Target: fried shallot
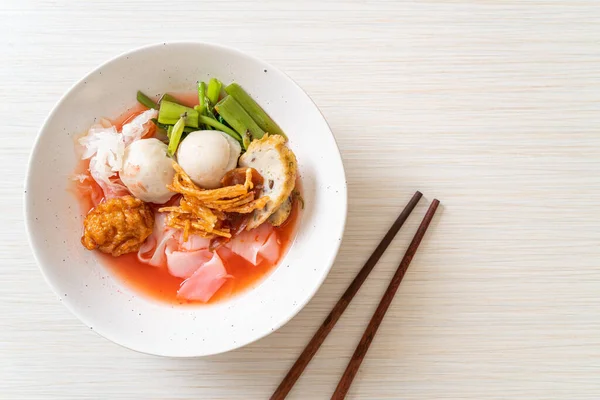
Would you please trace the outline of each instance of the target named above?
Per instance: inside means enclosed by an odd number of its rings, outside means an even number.
[[[210,190],[205,190],[198,187],[178,164],[174,162],[175,175],[172,184],[167,186],[169,190],[181,194],[182,198],[178,206],[164,207],[160,208],[158,212],[168,212],[167,225],[175,228],[182,229],[184,242],[193,234],[208,238],[224,237],[231,238],[231,231],[224,222],[229,213],[247,214],[264,207],[269,200],[268,196],[258,197],[254,181],[262,183],[262,178],[257,181],[256,176],[261,176],[251,168],[244,168],[245,179],[243,184],[239,183]]]

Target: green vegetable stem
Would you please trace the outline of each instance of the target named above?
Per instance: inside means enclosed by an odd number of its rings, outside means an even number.
[[[239,134],[230,128],[216,120],[212,118],[204,116],[199,116],[199,122],[209,126],[226,133],[241,143],[242,143],[242,139]]]
[[[166,100],[162,100],[160,106],[158,116],[158,122],[162,124],[172,125],[177,123],[181,116],[186,114],[185,125],[195,128],[198,128],[198,119],[199,113],[195,109],[187,107]]]
[[[146,107],[150,109],[158,109],[159,107],[156,102],[155,102],[141,91],[137,91],[137,101]]]
[[[209,82],[208,87],[206,91],[206,95],[210,101],[213,105],[217,103],[219,100],[219,96],[221,91],[222,83],[218,80],[214,78],[212,78]]]
[[[230,126],[243,138],[247,131],[251,134],[252,139],[260,139],[264,134],[264,132],[232,96],[226,96],[223,100],[216,104],[215,108],[217,111]]]
[[[260,106],[250,96],[241,86],[236,83],[233,83],[225,87],[225,92],[234,98],[251,117],[262,130],[271,134],[277,134],[287,138],[285,134],[282,130]]]
[[[178,100],[173,96],[167,93],[166,93],[160,98],[159,103],[161,103],[164,101],[166,101],[174,103],[179,104]]]
[[[174,126],[169,136],[168,153],[172,157],[176,152],[182,137],[184,130],[187,115],[184,113],[179,119]]]
[[[199,111],[200,115],[204,115],[205,114],[206,102],[206,86],[205,82],[198,82],[198,93],[199,103],[197,107],[198,108],[194,107],[197,111]]]
[[[160,129],[167,131],[170,129],[172,129],[173,125],[171,125],[163,124],[159,123],[157,119],[151,119],[152,122]],[[196,128],[186,126],[184,129],[184,133],[189,133],[194,131],[198,129]]]

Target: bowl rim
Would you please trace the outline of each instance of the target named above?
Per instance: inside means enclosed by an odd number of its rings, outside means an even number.
[[[144,51],[169,45],[198,45],[233,53],[265,65],[269,68],[277,71],[308,98],[323,119],[332,138],[338,155],[344,180],[343,187],[344,192],[339,205],[343,212],[343,218],[337,234],[341,239],[332,244],[333,251],[324,268],[317,284],[312,287],[302,301],[298,302],[294,308],[290,310],[286,317],[279,320],[270,329],[248,341],[232,345],[224,350],[199,354],[179,355],[170,355],[159,351],[153,352],[130,347],[94,328],[95,333],[109,341],[128,349],[145,354],[175,358],[184,358],[201,357],[224,353],[244,347],[264,338],[279,329],[296,316],[312,299],[321,287],[332,269],[340,249],[347,224],[348,200],[347,178],[344,163],[337,140],[327,120],[315,102],[305,90],[283,70],[259,58],[233,47],[212,42],[198,41],[169,41],[148,44],[122,52],[101,63],[72,84],[60,97],[48,114],[39,128],[31,148],[27,164],[23,197],[25,226],[27,238],[35,261],[47,284],[58,299],[73,315],[85,325],[90,327],[89,318],[75,311],[69,301],[63,301],[54,284],[46,272],[47,267],[41,262],[42,256],[40,250],[35,246],[33,237],[35,228],[31,208],[31,192],[34,163],[39,151],[41,151],[39,143],[44,132],[70,94],[75,90],[78,85],[108,65],[122,58]]]

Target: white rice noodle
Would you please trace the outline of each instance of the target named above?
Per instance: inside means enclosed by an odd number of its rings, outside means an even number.
[[[272,226],[268,223],[264,223],[252,230],[241,232],[225,245],[230,250],[248,261],[253,265],[257,265],[265,259],[272,263],[278,260],[280,253],[280,245],[277,234]]]
[[[184,242],[180,231],[170,228],[166,224],[167,213],[156,213],[153,233],[146,240],[138,252],[138,259],[144,263],[157,267],[165,267],[172,276],[184,279],[177,294],[180,298],[208,302],[227,280],[233,277],[228,274],[222,259],[217,253],[209,250],[210,240],[194,235],[190,236],[188,241]]]
[[[124,144],[126,146],[140,139],[145,136],[149,128],[148,123],[152,118],[156,118],[158,115],[158,110],[150,109],[137,116],[131,121],[123,126],[121,133],[123,137]]]
[[[214,252],[212,258],[204,263],[188,278],[182,283],[180,288],[177,293],[178,297],[190,300],[198,300],[204,302],[209,301],[212,297],[231,276],[227,272],[222,260],[216,252]]]
[[[166,225],[166,213],[155,213],[155,221],[152,234],[150,235],[142,245],[138,252],[138,259],[142,262],[154,266],[159,267],[166,264],[166,252],[167,248],[172,250],[178,248],[180,233],[174,229],[170,228]]]
[[[123,160],[125,148],[131,143],[144,137],[149,130],[148,122],[158,114],[157,110],[152,109],[143,112],[128,123],[123,126],[121,134],[117,132],[115,127],[111,125],[108,120],[102,119],[100,124],[93,125],[85,136],[79,139],[79,143],[85,148],[81,159],[90,159],[89,173],[102,189],[106,198],[119,197],[130,193],[117,176],[123,167]]]
[[[114,126],[108,128],[104,128],[99,125],[95,125],[90,128],[87,135],[79,139],[79,142],[85,149],[81,159],[90,159],[89,169],[90,174],[102,189],[107,198],[115,197],[121,195],[127,194],[128,192],[124,185],[118,181],[116,175],[122,168],[125,145],[121,136],[116,130]]]

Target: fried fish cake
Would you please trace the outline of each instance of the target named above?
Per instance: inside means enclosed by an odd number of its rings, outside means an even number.
[[[245,154],[242,155],[239,160],[239,166],[247,168],[255,168],[264,179],[262,196],[268,196],[269,200],[265,206],[261,209],[254,211],[252,218],[247,227],[247,231],[257,227],[267,220],[288,198],[295,186],[297,171],[297,163],[295,155],[285,144],[285,138],[279,135],[266,135],[261,139],[252,141]]]
[[[81,241],[84,247],[90,250],[98,249],[102,252],[115,256],[138,251],[142,244],[152,232],[154,223],[154,214],[151,208],[144,202],[131,196],[125,196],[108,200],[93,208],[86,216],[84,222],[84,231]]]

